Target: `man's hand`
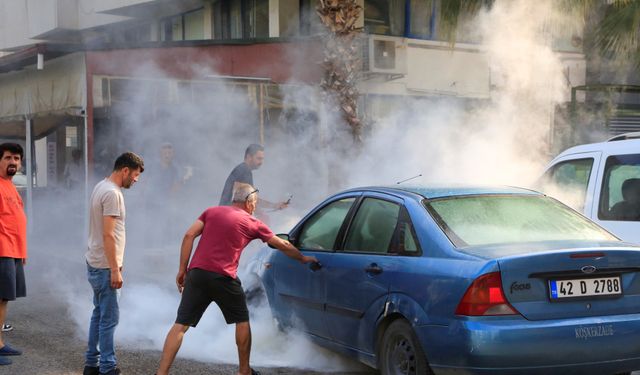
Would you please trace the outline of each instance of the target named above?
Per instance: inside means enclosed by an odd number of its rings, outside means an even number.
[[[313,256],[303,256],[303,257],[300,261],[301,263],[305,264],[317,262],[319,261]]]
[[[111,288],[115,289],[119,289],[121,288],[123,284],[123,280],[122,275],[120,269],[116,268],[111,270],[111,282],[110,284]]]
[[[308,263],[317,262],[316,258],[312,256],[307,256],[303,254],[294,246],[288,241],[280,238],[276,236],[274,236],[267,241],[268,244],[284,252],[288,256],[299,261],[304,264]]]
[[[23,258],[22,261],[23,266],[27,264],[27,258]]]
[[[176,278],[176,283],[179,293],[183,293],[182,292],[184,288],[184,285],[186,273],[186,271],[182,270],[180,270],[177,275]]]

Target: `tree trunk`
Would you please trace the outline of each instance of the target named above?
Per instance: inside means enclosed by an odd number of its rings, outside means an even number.
[[[357,104],[359,93],[357,87],[357,82],[361,67],[359,30],[355,25],[362,11],[362,7],[358,5],[356,0],[319,0],[316,11],[327,30],[324,46],[324,58],[323,62],[324,74],[321,84],[327,105],[334,103],[339,106],[343,118],[350,128],[355,141],[359,143],[361,139],[363,125],[358,115]]]

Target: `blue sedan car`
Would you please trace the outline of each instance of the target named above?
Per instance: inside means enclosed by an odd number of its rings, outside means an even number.
[[[623,242],[588,219],[557,201],[537,192],[517,188],[403,187],[371,187],[348,190],[330,197],[305,216],[285,237],[307,255],[314,255],[320,261],[305,267],[277,251],[268,249],[259,255],[257,271],[274,316],[281,326],[299,328],[321,345],[355,358],[377,369],[383,374],[608,374],[627,373],[640,367],[640,247]]]

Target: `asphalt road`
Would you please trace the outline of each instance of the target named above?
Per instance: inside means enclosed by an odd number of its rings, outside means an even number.
[[[82,261],[83,251],[76,249],[53,249],[43,245],[30,248],[30,260],[26,267],[28,296],[9,303],[7,320],[16,329],[2,335],[7,342],[24,351],[23,356],[13,357],[13,365],[0,366],[0,374],[22,375],[41,374],[62,375],[81,374],[84,365],[83,357],[90,306],[90,293]],[[170,326],[177,307],[177,293],[173,289],[173,283],[176,254],[140,254],[136,256],[127,255],[125,266],[125,283],[121,300],[121,319],[116,335],[118,363],[124,374],[154,374],[159,358],[163,338]],[[376,373],[367,367],[332,354],[298,337],[286,336],[263,326],[271,324],[260,316],[252,317],[252,327],[254,331],[254,342],[252,354],[252,365],[264,374],[318,374],[322,373],[367,375]],[[200,325],[195,330],[188,332],[181,350],[172,370],[172,374],[236,374],[237,360],[232,328],[225,325],[219,312],[214,306],[208,310]],[[153,294],[148,299],[142,298],[145,293]],[[171,263],[169,272],[165,263]]]

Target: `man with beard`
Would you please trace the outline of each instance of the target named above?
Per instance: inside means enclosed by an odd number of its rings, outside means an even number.
[[[88,348],[85,355],[85,367],[82,375],[94,375],[103,374],[116,375],[121,373],[117,365],[114,347],[114,332],[119,320],[119,289],[123,286],[122,269],[125,246],[125,208],[122,188],[128,189],[137,181],[144,168],[144,163],[141,157],[131,152],[125,152],[117,158],[111,175],[100,182],[95,186],[90,199],[90,218],[88,248],[85,256],[88,270],[88,279],[94,294],[93,301],[94,307],[89,329]]]
[[[27,253],[26,240],[26,217],[23,202],[12,181],[13,176],[20,170],[24,151],[20,145],[13,143],[2,143],[0,147],[0,279],[0,327],[4,327],[8,301],[12,301],[19,297],[26,297],[26,287],[23,267],[26,263]],[[22,353],[4,343],[1,332],[0,335],[0,365],[9,365],[12,361],[6,356],[19,355]]]

